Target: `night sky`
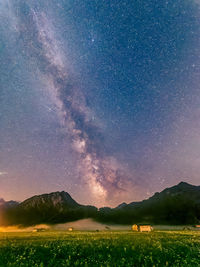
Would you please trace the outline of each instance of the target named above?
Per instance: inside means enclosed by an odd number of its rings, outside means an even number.
[[[6,200],[12,199],[21,201],[33,195],[65,190],[80,203],[101,206],[107,205],[114,206],[120,203],[141,200],[150,196],[155,192],[184,181],[200,186],[200,4],[198,0],[170,0],[166,1],[148,0],[50,0],[1,0],[0,5],[0,196]]]

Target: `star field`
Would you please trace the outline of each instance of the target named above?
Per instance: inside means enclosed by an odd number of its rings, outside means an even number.
[[[7,0],[0,3],[0,150],[0,196],[6,199],[22,200],[35,194],[65,190],[80,202],[99,206],[106,205],[114,206],[123,201],[129,202],[146,198],[155,192],[183,181],[199,185],[200,157],[200,77],[200,6],[198,1],[136,1],[106,1],[102,0],[46,1]]]

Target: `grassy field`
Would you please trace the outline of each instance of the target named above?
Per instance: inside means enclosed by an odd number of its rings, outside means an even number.
[[[130,231],[117,231],[83,232],[46,231],[48,232],[36,232],[0,233],[0,266],[4,267],[9,266],[50,266],[54,267],[67,266],[136,266],[181,266],[200,266],[200,233],[191,231],[157,231],[150,233],[134,233]]]

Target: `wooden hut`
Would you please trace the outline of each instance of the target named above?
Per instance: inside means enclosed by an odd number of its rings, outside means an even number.
[[[154,229],[150,226],[152,225],[139,225],[138,228],[139,228],[139,232],[150,232]]]
[[[146,225],[138,224],[140,225],[135,224],[133,225],[132,226],[132,231],[145,232],[151,232],[153,229],[154,228],[150,225]]]

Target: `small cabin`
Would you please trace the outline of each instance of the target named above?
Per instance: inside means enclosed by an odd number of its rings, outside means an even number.
[[[152,225],[139,225],[139,231],[142,232],[150,232],[154,229],[150,226]]]
[[[70,231],[73,231],[73,227],[69,227],[68,230],[68,231],[72,232]]]
[[[150,225],[139,225],[135,224],[133,225],[132,226],[132,231],[145,232],[151,232],[153,229],[154,228]]]

